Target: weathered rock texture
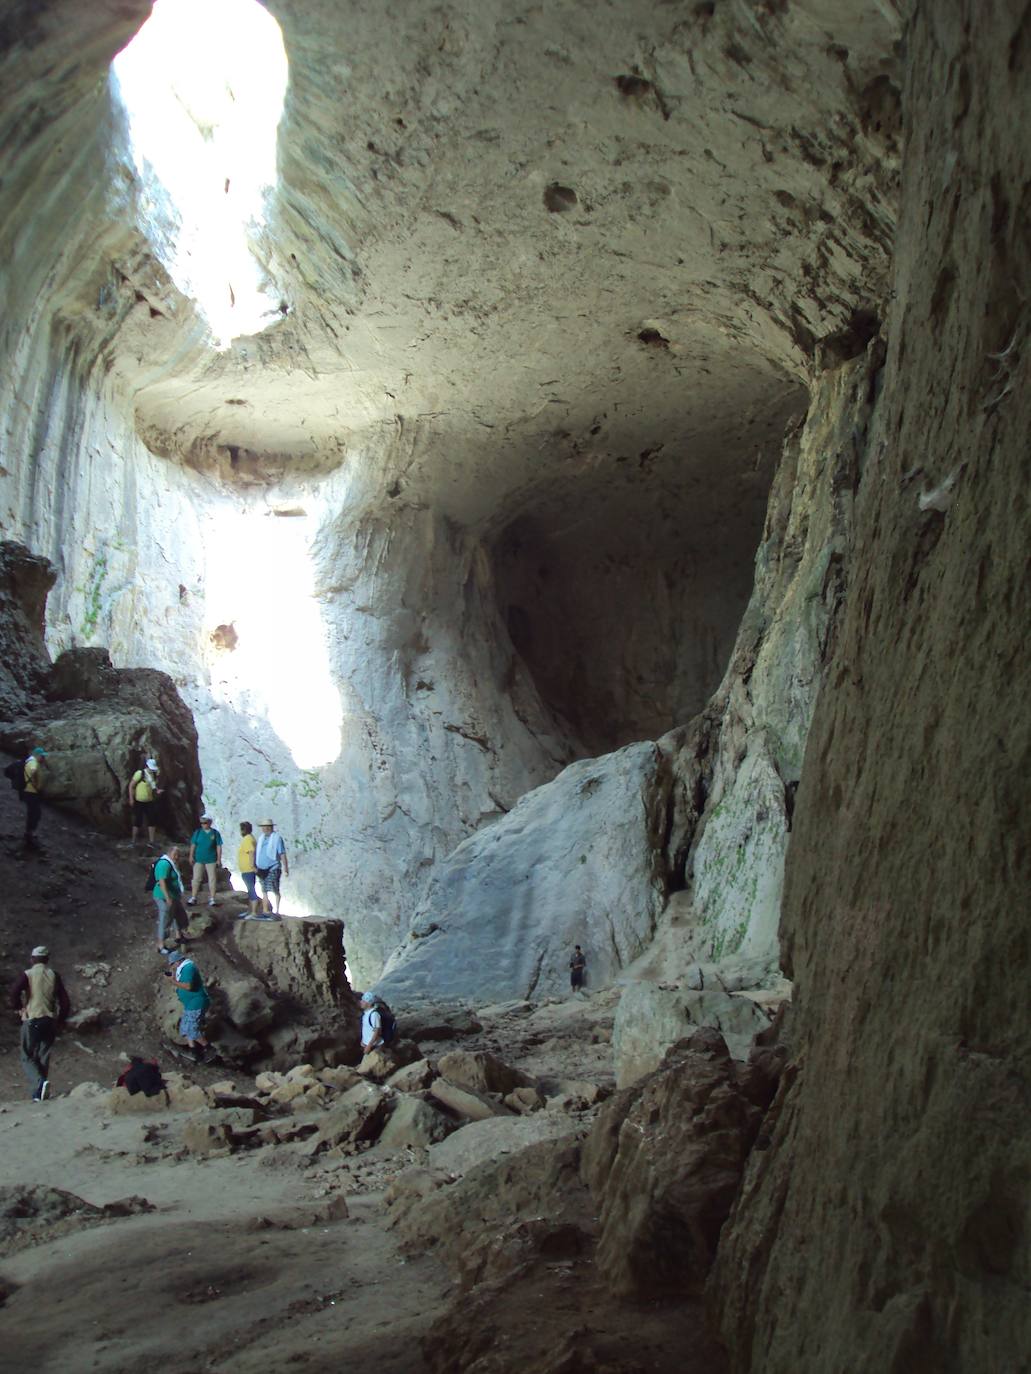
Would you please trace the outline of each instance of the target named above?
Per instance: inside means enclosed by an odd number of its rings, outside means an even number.
[[[396,6],[389,27],[359,5],[273,0],[292,69],[263,263],[285,310],[266,332],[216,355],[201,319],[170,283],[143,230],[169,231],[131,167],[124,117],[100,77],[146,13],[146,4],[51,0],[13,17],[2,82],[5,176],[0,187],[2,511],[5,524],[59,568],[47,622],[53,648],[106,643],[114,661],[170,671],[198,719],[208,802],[222,827],[270,810],[293,847],[292,908],[345,916],[355,976],[369,982],[423,903],[426,877],[452,850],[574,759],[681,725],[714,688],[748,592],[748,572],[785,418],[798,413],[817,356],[847,354],[885,291],[896,188],[895,24],[889,5],[831,0],[688,8],[565,0],[555,8]]]
[[[0,670],[0,747],[23,757],[38,744],[47,750],[44,792],[47,800],[69,807],[102,828],[125,834],[129,820],[126,798],[128,780],[146,757],[155,755],[161,764],[162,788],[156,819],[173,836],[187,836],[195,827],[202,791],[195,721],[167,674],[151,669],[114,669],[105,649],[69,649],[51,665],[44,641],[44,608],[55,570],[21,546],[6,541],[0,545],[0,630],[4,663]]]
[[[1027,710],[1028,366],[1028,217],[1031,20],[1024,5],[983,6],[953,0],[916,6],[908,29],[904,190],[884,391],[863,460],[855,513],[852,579],[826,686],[817,704],[798,794],[786,875],[783,920],[786,966],[797,982],[794,1034],[802,1068],[766,1152],[756,1157],[720,1251],[715,1297],[735,1369],[987,1370],[1022,1367],[1031,1344],[1031,1250],[1026,1209],[1031,1163],[1029,1105],[1027,780],[1031,763],[1031,725]]]

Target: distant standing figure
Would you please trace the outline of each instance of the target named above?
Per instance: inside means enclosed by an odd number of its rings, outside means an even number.
[[[32,950],[30,967],[19,975],[10,989],[9,1006],[21,1016],[21,1037],[20,1046],[22,1067],[31,1088],[33,1101],[42,1101],[49,1092],[49,1068],[51,1052],[58,1027],[66,1020],[70,1012],[69,999],[60,976],[49,965],[49,949],[41,944]]]
[[[128,795],[132,813],[132,841],[135,846],[138,831],[146,827],[149,842],[154,845],[156,834],[154,820],[154,814],[157,799],[161,794],[158,775],[159,769],[157,761],[153,758],[147,758],[143,767],[134,772],[128,786]]]
[[[571,987],[575,991],[583,988],[586,965],[586,959],[580,946],[576,945],[569,962]]]
[[[42,812],[40,794],[44,788],[44,766],[42,762],[47,756],[44,750],[37,746],[31,752],[25,761],[23,769],[24,786],[21,792],[21,798],[26,807],[24,845],[28,848],[40,848],[39,843],[35,835]]]
[[[169,935],[171,922],[176,926],[177,936],[181,934],[187,923],[182,901],[183,888],[181,876],[178,869],[179,847],[174,845],[155,863],[153,896],[157,909],[157,938],[159,952],[166,955],[170,952]]]
[[[256,889],[256,839],[253,834],[253,828],[250,822],[240,822],[241,841],[238,850],[238,872],[245,885],[250,908],[249,917],[257,919],[261,901]]]
[[[260,823],[262,833],[257,842],[256,855],[256,869],[262,892],[264,913],[269,916],[273,910],[268,895],[273,893],[275,901],[274,915],[279,915],[281,902],[280,885],[281,876],[290,876],[285,844],[280,834],[275,832],[272,819]]]
[[[176,954],[171,957],[169,968],[164,969],[165,975],[173,979],[182,1008],[178,1032],[187,1042],[196,1062],[201,1063],[211,1062],[217,1056],[204,1034],[204,1018],[210,999],[199,971],[192,957]]]
[[[216,906],[217,868],[222,864],[222,835],[213,827],[213,818],[205,812],[200,821],[200,827],[192,834],[190,844],[190,861],[192,865],[192,893],[188,904],[195,904],[206,872],[209,886],[209,907]]]

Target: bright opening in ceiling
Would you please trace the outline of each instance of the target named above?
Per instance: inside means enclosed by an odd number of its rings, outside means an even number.
[[[258,257],[268,198],[277,178],[276,139],[287,84],[288,64],[278,23],[256,0],[156,0],[151,17],[111,65],[117,92],[128,115],[132,154],[142,185],[140,201],[144,229],[177,287],[199,305],[221,350],[234,338],[259,332],[281,315],[281,296],[271,278],[269,264]]]

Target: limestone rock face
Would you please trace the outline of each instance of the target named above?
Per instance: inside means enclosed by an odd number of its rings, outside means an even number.
[[[50,661],[44,645],[44,623],[46,599],[55,579],[55,571],[45,558],[33,554],[21,544],[5,540],[0,543],[0,719],[9,719],[42,694]]]
[[[753,1155],[739,1202],[721,1240],[713,1295],[734,1370],[780,1374],[809,1368],[988,1370],[1012,1367],[1031,1346],[1031,1262],[1025,1218],[1030,1161],[1027,894],[1031,877],[1026,836],[1031,734],[1027,694],[1027,437],[1029,426],[1026,206],[1030,173],[1027,15],[1018,6],[988,9],[958,0],[945,5],[915,5],[907,31],[906,144],[896,278],[882,396],[861,462],[846,605],[807,743],[787,860],[782,924],[786,971],[795,979],[794,1046],[799,1068],[766,1150]]]
[[[307,1005],[323,1008],[347,1008],[353,1021],[355,1003],[346,977],[341,946],[342,923],[332,920],[285,919],[278,922],[237,921],[233,930],[234,942],[239,951],[280,997],[296,999]]]
[[[588,979],[603,985],[622,964],[630,962],[648,943],[664,898],[663,880],[655,865],[655,844],[664,818],[662,761],[654,745],[641,743],[600,759],[574,763],[550,784],[525,796],[510,814],[460,846],[440,868],[412,932],[377,985],[387,998],[399,1001],[448,993],[482,1001],[543,994],[568,989],[568,959],[576,942],[589,951]]]
[[[718,987],[701,991],[659,987],[648,982],[631,985],[622,995],[615,1016],[612,1040],[617,1086],[626,1087],[658,1068],[670,1046],[690,1035],[695,1027],[710,1027],[720,1032],[734,1059],[746,1060],[754,1036],[769,1025],[768,1018],[748,997],[730,995]]]
[[[20,18],[5,58],[0,290],[6,319],[0,409],[5,438],[0,506],[5,527],[60,567],[46,628],[52,650],[105,644],[114,661],[170,673],[197,719],[209,801],[223,830],[273,809],[293,855],[288,903],[348,920],[348,956],[360,984],[371,982],[427,900],[427,878],[442,860],[570,763],[682,725],[715,689],[749,590],[753,552],[785,421],[800,412],[813,365],[857,350],[868,306],[885,294],[898,172],[897,19],[888,4],[798,0],[788,6],[672,8],[619,0],[602,15],[574,1],[517,17],[490,5],[450,13],[402,0],[385,28],[354,4],[276,3],[291,71],[261,267],[282,298],[271,327],[218,353],[203,315],[175,289],[163,264],[175,222],[138,172],[107,65],[149,11],[143,0],[85,6],[50,0]],[[346,129],[340,122],[336,56],[348,66]],[[774,797],[771,758],[760,756],[757,774]]]

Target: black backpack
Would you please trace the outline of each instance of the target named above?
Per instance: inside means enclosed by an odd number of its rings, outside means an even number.
[[[15,790],[20,794],[25,790],[24,762],[17,759],[6,766],[3,771],[5,776],[9,781],[13,790]]]
[[[148,893],[152,893],[157,885],[156,874],[156,866],[160,858],[151,863],[144,887],[144,891]]]
[[[390,1009],[385,1003],[379,1002],[374,1006],[380,1017],[381,1042],[385,1045],[390,1044],[397,1035],[397,1021]]]

